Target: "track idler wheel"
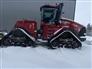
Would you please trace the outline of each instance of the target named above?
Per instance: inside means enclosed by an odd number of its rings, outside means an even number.
[[[52,42],[49,46],[50,49],[54,49],[59,48],[59,44],[58,41],[53,41],[55,42]]]

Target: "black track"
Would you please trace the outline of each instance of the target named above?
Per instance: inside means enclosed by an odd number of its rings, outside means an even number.
[[[12,31],[4,37],[2,39],[0,42],[1,46],[25,46],[23,47],[28,46],[35,46],[35,42],[32,40],[26,35],[21,31],[19,29],[15,29],[17,30]]]
[[[73,48],[73,49],[81,47],[83,45],[81,44],[80,40],[77,34],[73,31],[68,29],[64,29],[64,30],[58,32],[58,33],[53,36],[49,39],[48,43],[50,48],[53,48],[54,49],[54,48],[58,48],[59,47]],[[75,34],[76,38],[74,37]],[[54,39],[52,42],[52,39]],[[59,36],[58,38],[57,36]],[[56,36],[57,38],[55,38]],[[72,32],[72,33],[69,33]],[[63,33],[63,32],[65,32]],[[66,31],[66,32],[65,31]],[[62,33],[62,34],[61,33]],[[72,33],[73,33],[73,34]],[[61,35],[60,34],[61,34]],[[74,34],[74,35],[73,35]],[[60,36],[59,35],[60,35]],[[54,38],[55,38],[55,39]]]

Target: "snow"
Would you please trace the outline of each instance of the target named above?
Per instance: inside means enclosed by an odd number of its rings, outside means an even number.
[[[92,65],[91,67],[91,56],[92,50],[91,52],[92,46],[92,44],[88,44],[87,42],[91,42],[90,43],[92,42],[92,37],[88,36],[86,36],[87,38],[87,40],[81,44],[83,44],[83,47],[80,49],[73,49],[61,48],[53,50],[45,48],[41,46],[35,47],[37,48],[25,47],[27,48],[21,47],[14,47],[0,48],[0,57],[1,61],[0,61],[1,63],[0,68],[3,69],[16,69],[14,68],[19,69],[48,69],[46,68],[51,69],[91,69]]]
[[[85,43],[89,45],[92,45],[92,36],[86,36],[86,40]]]
[[[25,47],[27,48],[21,47],[13,47],[15,46],[4,48],[0,48],[0,68],[3,69],[91,69],[92,67],[92,62],[91,64],[92,60],[92,53],[91,55],[92,51],[91,52],[92,48],[92,37],[90,36],[86,36],[87,40],[81,44],[83,45],[81,49],[73,49],[61,48],[53,50],[45,48],[41,46],[35,47],[37,48]],[[89,5],[90,2],[85,2],[85,4],[82,0],[82,2],[77,3],[76,13],[75,17],[75,21],[76,21],[86,26],[88,23],[92,23],[90,21],[90,11],[89,13],[90,9],[89,7],[90,3]],[[84,12],[79,12],[82,10],[80,10],[81,8]],[[87,9],[85,12],[85,6]],[[87,16],[85,18],[85,20],[83,16]],[[80,7],[80,8],[77,7],[81,6]],[[82,16],[81,18],[79,17]],[[88,10],[88,14],[87,12]]]
[[[14,47],[0,48],[0,69],[48,69],[46,68],[51,69],[91,69],[92,67],[92,62],[91,64],[92,60],[92,53],[91,55],[92,51],[91,52],[92,48],[92,37],[90,36],[86,36],[87,40],[81,44],[83,44],[83,45],[81,49],[73,49],[61,48],[53,50],[45,48],[41,46],[39,46],[35,48],[28,47],[24,48],[22,47]],[[90,23],[92,24],[92,21],[90,19],[90,6],[92,2],[91,0],[91,2],[89,1],[84,3],[84,1],[83,1],[76,3],[77,9],[76,7],[75,21],[76,21],[86,26],[89,22]],[[81,12],[81,8],[82,10],[84,12]],[[86,12],[85,10],[86,7]],[[87,17],[84,17],[85,16]]]

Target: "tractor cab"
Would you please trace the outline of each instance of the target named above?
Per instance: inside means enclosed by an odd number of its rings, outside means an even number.
[[[58,22],[60,18],[61,14],[61,10],[62,10],[63,3],[58,4],[60,5],[53,6],[49,5],[45,5],[40,8],[41,14],[41,18],[42,22],[48,23],[53,22]]]
[[[44,22],[48,23],[49,22],[53,22],[55,18],[57,8],[56,10],[55,7],[52,7],[48,5],[44,5],[46,6],[40,7],[42,8],[41,13],[41,20]]]
[[[59,29],[60,27],[59,28],[60,25],[59,20],[60,22],[61,13],[63,5],[63,3],[61,3],[59,4],[54,6],[50,5],[44,5],[40,8],[41,14],[41,25],[40,29],[42,34],[42,38],[45,39],[49,39],[49,37],[51,37],[55,31]]]

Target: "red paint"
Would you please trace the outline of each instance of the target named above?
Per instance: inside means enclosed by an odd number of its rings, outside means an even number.
[[[62,19],[61,23],[56,24],[58,25],[54,24],[51,24],[42,22],[41,26],[43,31],[42,33],[43,39],[48,39],[48,37],[51,37],[55,31],[56,31],[61,28],[65,28],[74,29],[75,31],[79,33],[80,31],[80,30],[83,26],[73,21],[65,19]]]
[[[22,21],[17,21],[15,27],[16,28],[22,28],[28,32],[30,34],[32,35],[30,36],[36,37],[36,32],[35,32],[37,27],[37,23],[34,21],[29,20],[31,21],[28,20],[20,20]]]
[[[46,23],[42,22],[41,24],[42,34],[43,39],[48,39],[48,37],[51,37],[54,33],[55,32],[61,28],[66,28],[73,29],[77,32],[79,33],[81,28],[83,27],[83,26],[73,21],[66,19],[62,19],[61,23],[56,24],[54,23]],[[36,37],[37,32],[35,32],[37,29],[37,23],[34,21],[30,21],[32,20],[28,21],[30,20],[20,20],[22,21],[17,21],[16,26],[15,24],[15,28],[22,28],[28,32],[31,36]]]

